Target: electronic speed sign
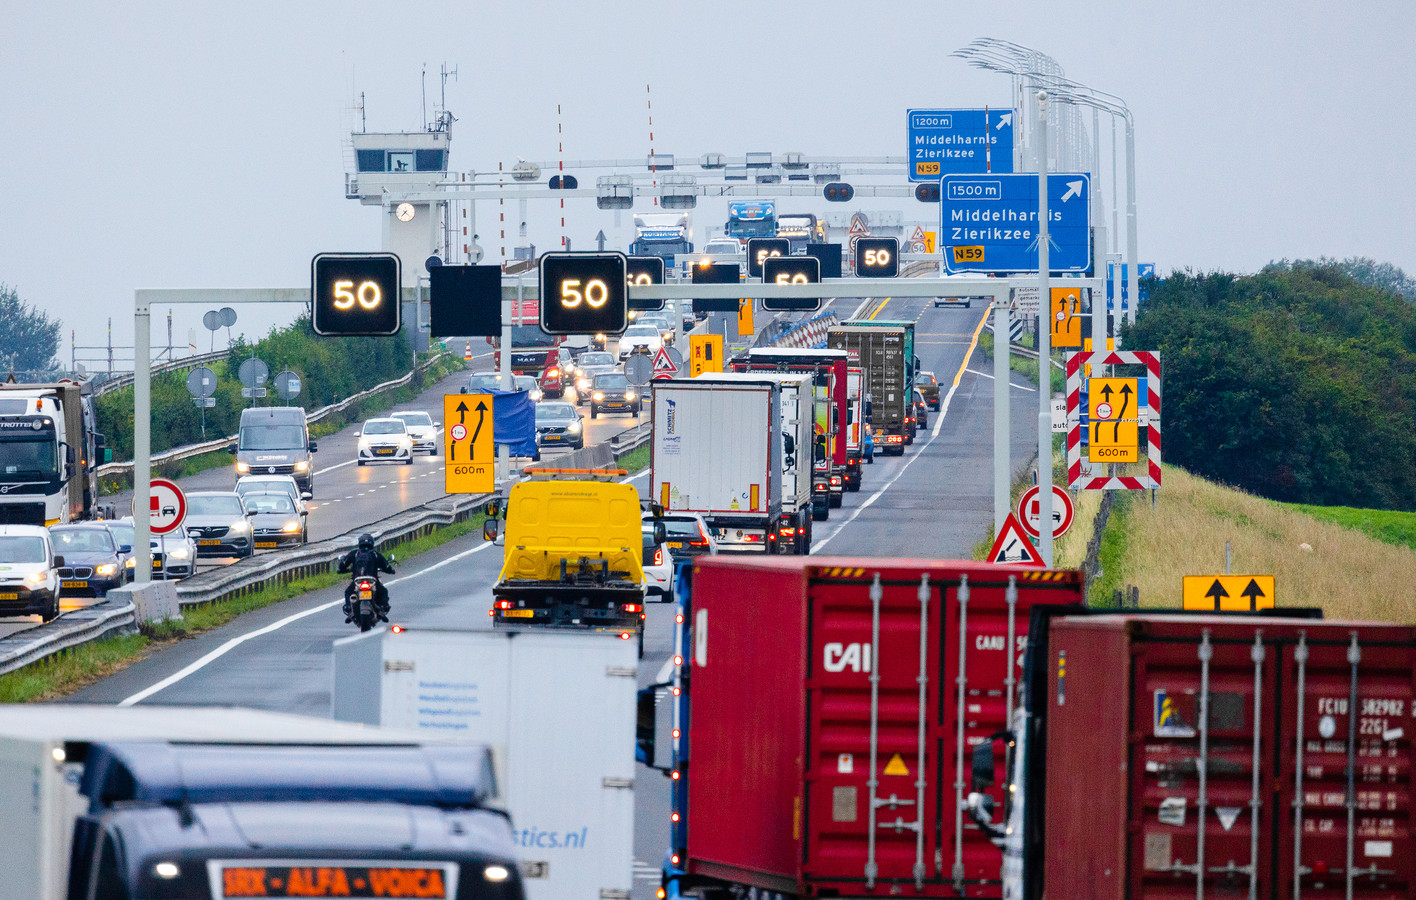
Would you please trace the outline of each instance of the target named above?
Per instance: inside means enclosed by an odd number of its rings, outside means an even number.
[[[751,238],[747,242],[748,277],[763,277],[763,262],[769,258],[790,256],[790,243],[787,239],[779,238]]]
[[[763,261],[763,284],[814,284],[820,282],[820,260],[807,256],[769,257]],[[820,309],[821,297],[806,298],[763,298],[762,308],[767,311],[814,311]]]
[[[401,326],[401,264],[398,256],[391,253],[320,253],[312,261],[311,301],[312,327],[317,334],[325,336],[386,336],[398,333]]]
[[[631,285],[660,285],[665,283],[665,263],[663,258],[651,256],[631,256],[626,259],[626,273],[627,283]],[[664,310],[665,300],[641,300],[629,299],[628,309],[638,311],[655,311]]]
[[[739,265],[735,263],[722,263],[718,264],[700,263],[692,267],[691,280],[693,284],[736,284],[740,282]],[[741,300],[732,298],[694,298],[692,302],[693,312],[727,312],[738,313]]]
[[[626,256],[621,253],[546,253],[540,259],[540,328],[551,335],[620,334],[628,325]]]
[[[861,277],[898,277],[898,238],[859,237],[855,243],[855,266],[857,275]]]

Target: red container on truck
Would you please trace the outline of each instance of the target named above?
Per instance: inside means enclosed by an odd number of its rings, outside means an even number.
[[[1416,628],[1388,624],[1247,616],[1136,615],[1066,615],[1032,627],[1048,636],[1030,647],[1026,737],[1012,767],[1022,776],[1001,842],[1008,846],[1010,898],[1043,897],[1132,898],[1409,898],[1416,894],[1416,847],[1413,843],[1413,698],[1416,694]]]
[[[971,748],[1008,726],[1022,669],[1029,610],[1035,604],[1078,604],[1084,599],[1082,573],[957,561],[849,558],[734,558],[721,556],[696,559],[684,603],[683,655],[689,670],[675,721],[689,723],[675,753],[674,827],[665,895],[744,886],[803,896],[881,896],[944,897],[1001,895],[1002,852],[961,811]],[[991,791],[1001,806],[1002,786]]]

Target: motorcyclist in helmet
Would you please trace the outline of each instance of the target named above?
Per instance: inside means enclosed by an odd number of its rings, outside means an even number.
[[[352,577],[345,591],[344,611],[347,623],[353,620],[353,607],[352,602],[356,579],[361,576],[371,577],[376,581],[375,604],[382,619],[387,622],[386,614],[390,607],[387,591],[378,576],[380,572],[395,574],[395,571],[385,557],[374,548],[374,540],[371,534],[366,533],[359,536],[357,547],[339,560],[337,572],[342,573],[350,573]]]

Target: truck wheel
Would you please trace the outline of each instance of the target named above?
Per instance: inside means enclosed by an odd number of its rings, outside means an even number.
[[[832,508],[841,508],[843,500],[843,495],[834,493],[832,493],[829,502],[829,506]]]

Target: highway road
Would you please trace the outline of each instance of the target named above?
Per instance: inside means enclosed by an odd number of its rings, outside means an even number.
[[[990,530],[992,514],[992,382],[977,350],[966,364],[966,357],[985,311],[953,308],[934,309],[927,300],[888,300],[877,318],[917,320],[917,351],[925,367],[938,375],[946,405],[902,457],[880,457],[866,468],[861,492],[848,494],[827,523],[817,523],[815,552],[835,555],[965,557]],[[330,588],[243,616],[224,627],[174,645],[70,697],[73,702],[193,705],[229,704],[327,717],[330,713],[332,642],[355,632],[339,611],[343,588]],[[412,560],[389,583],[394,621],[413,626],[488,628],[489,593],[501,560],[495,548],[471,535]],[[641,768],[636,784],[636,900],[652,899],[667,837],[668,807],[667,781],[661,774]],[[670,656],[673,610],[664,604],[649,604],[640,686],[654,683]],[[1011,456],[1016,471],[1031,462],[1036,442],[1036,395],[1032,385],[1017,385],[1012,396]],[[433,488],[438,482],[430,478],[384,495],[391,497]],[[643,472],[632,481],[642,487],[648,480]]]

